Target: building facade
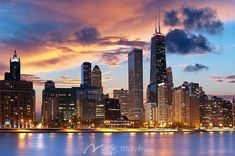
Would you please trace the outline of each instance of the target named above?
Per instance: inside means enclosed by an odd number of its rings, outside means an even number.
[[[91,86],[91,63],[89,62],[84,62],[81,67],[81,85],[86,86]]]
[[[143,102],[143,57],[142,50],[140,49],[133,49],[128,55],[128,66],[129,92],[129,108],[128,119],[133,120],[139,120],[137,121],[143,120],[143,109],[144,111]]]
[[[113,97],[114,99],[118,99],[120,104],[121,110],[121,112],[122,116],[127,116],[129,111],[128,101],[129,99],[129,91],[127,90],[122,89],[120,90],[113,90]]]
[[[101,89],[102,94],[103,93],[102,78],[102,73],[99,67],[100,66],[95,65],[92,71],[91,78],[91,82],[92,86],[94,86]]]
[[[76,122],[77,118],[77,111],[76,94],[75,90],[71,88],[56,88],[52,86],[44,89],[42,93],[42,121],[44,126],[47,127],[66,127],[75,126],[71,124],[77,123]],[[49,81],[45,83],[45,86],[50,86],[51,82]]]

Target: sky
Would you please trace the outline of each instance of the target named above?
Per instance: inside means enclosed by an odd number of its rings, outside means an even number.
[[[171,66],[173,70],[174,81],[175,87],[180,85],[185,81],[200,83],[208,95],[235,95],[235,68],[234,64],[235,56],[235,17],[234,13],[235,5],[235,0],[228,0],[224,1],[218,0],[139,0],[51,0],[29,1],[31,0],[0,0],[0,79],[3,79],[4,72],[9,71],[9,60],[15,49],[21,59],[22,79],[34,82],[34,87],[36,91],[36,102],[37,110],[40,110],[43,85],[46,80],[54,80],[57,87],[71,87],[80,85],[81,66],[82,62],[87,61],[92,62],[92,65],[99,65],[102,71],[104,91],[112,96],[112,90],[120,88],[128,89],[127,54],[134,47],[143,49],[144,59],[144,94],[149,83],[150,70],[149,68],[150,60],[150,41],[155,31],[155,14],[160,13],[160,19],[161,31],[166,38],[167,66]]]

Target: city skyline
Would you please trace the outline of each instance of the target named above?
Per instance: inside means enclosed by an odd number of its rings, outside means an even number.
[[[231,34],[235,33],[234,22],[235,20],[231,11],[233,6],[225,2],[210,3],[209,1],[203,2],[205,7],[200,6],[201,2],[194,2],[188,6],[184,6],[183,2],[178,3],[162,2],[154,3],[154,1],[142,2],[143,6],[141,7],[128,2],[123,3],[115,1],[99,4],[97,8],[101,9],[104,5],[107,13],[108,5],[112,5],[116,6],[114,11],[109,16],[102,12],[94,16],[88,13],[90,19],[83,19],[84,13],[72,13],[77,8],[71,8],[71,11],[60,11],[64,7],[63,2],[59,2],[57,6],[47,5],[42,2],[33,3],[27,2],[21,2],[17,3],[13,2],[0,2],[4,4],[0,8],[2,10],[0,17],[4,22],[0,26],[2,35],[0,39],[1,45],[0,57],[2,58],[0,65],[1,77],[3,80],[4,72],[8,70],[8,65],[13,49],[17,49],[18,55],[20,56],[22,65],[22,79],[33,80],[37,95],[36,105],[39,109],[41,105],[41,94],[45,80],[55,80],[56,86],[68,87],[80,85],[80,66],[83,62],[88,61],[99,66],[103,74],[103,85],[105,93],[112,93],[112,89],[128,88],[127,56],[132,47],[138,47],[143,49],[144,59],[144,99],[149,80],[150,48],[149,43],[154,31],[154,11],[161,3],[161,24],[162,31],[170,43],[176,45],[174,36],[185,36],[186,41],[190,41],[188,47],[181,48],[168,47],[167,54],[167,66],[173,67],[174,82],[175,86],[181,85],[184,81],[197,82],[203,87],[207,94],[218,95],[235,95],[234,83],[234,67],[230,66],[234,56],[234,41]],[[204,19],[214,24],[208,26],[206,22],[200,24],[200,20],[192,25],[186,21],[180,21],[175,15],[187,17],[188,13],[197,13],[210,19]],[[94,8],[91,3],[81,3],[81,9],[85,7]],[[122,15],[118,7],[125,6],[126,13]],[[200,45],[196,44],[189,39],[194,38],[202,44]],[[104,18],[104,23],[99,22],[99,20],[91,20],[95,17],[99,19]],[[65,18],[52,18],[57,13]],[[120,15],[120,19],[114,20],[111,16]],[[168,17],[176,23],[171,23],[164,17]],[[201,24],[208,27],[196,27]],[[14,18],[17,12],[19,19]],[[116,25],[112,26],[111,21],[114,21]],[[19,6],[26,8],[22,11]],[[141,16],[141,9],[145,13]],[[24,16],[26,12],[32,14]],[[30,6],[34,8],[33,14]],[[39,21],[31,20],[33,17]],[[16,27],[8,27],[13,24]],[[42,11],[44,15],[39,15]],[[168,51],[173,49],[173,53]],[[149,12],[145,11],[148,7]],[[115,26],[116,30],[111,28]],[[46,13],[46,17],[42,18]],[[136,14],[138,10],[140,13]],[[193,30],[189,32],[185,31]]]

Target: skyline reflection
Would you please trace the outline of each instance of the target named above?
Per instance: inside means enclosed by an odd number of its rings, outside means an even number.
[[[206,155],[210,156],[215,155],[221,156],[222,155],[229,155],[235,152],[234,146],[235,142],[235,133],[186,133],[188,134],[180,133],[115,133],[84,133],[80,134],[76,133],[16,133],[14,134],[0,133],[0,150],[2,151],[1,155],[14,156],[12,155],[23,156],[49,156],[54,155],[58,156],[66,155],[70,156],[91,155],[95,156],[110,155],[110,154],[120,156],[126,155],[131,156],[147,155],[148,156],[179,156],[196,155],[194,156],[202,155]],[[88,145],[93,144],[95,148],[98,147],[94,152],[92,148],[88,148],[84,155],[83,151]]]

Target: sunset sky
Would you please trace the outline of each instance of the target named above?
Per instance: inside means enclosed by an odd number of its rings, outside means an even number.
[[[235,31],[235,0],[229,0],[224,1],[218,0],[123,0],[37,0],[33,1],[29,0],[0,0],[0,78],[3,79],[4,72],[9,71],[9,60],[15,48],[21,59],[22,75],[24,79],[33,81],[37,94],[36,102],[38,111],[41,105],[41,92],[43,88],[43,83],[47,80],[55,80],[57,87],[64,87],[79,86],[80,82],[80,67],[83,61],[89,61],[100,66],[103,74],[103,84],[105,93],[111,93],[114,88],[127,88],[128,84],[127,63],[127,53],[134,47],[142,48],[144,53],[144,93],[149,82],[150,46],[150,40],[154,32],[155,12],[161,11],[161,30],[166,36],[167,66],[173,67],[173,73],[175,86],[181,85],[183,81],[198,82],[209,95],[235,95]]]

